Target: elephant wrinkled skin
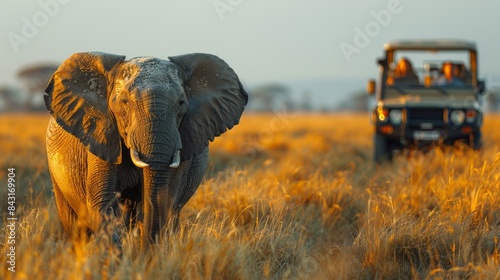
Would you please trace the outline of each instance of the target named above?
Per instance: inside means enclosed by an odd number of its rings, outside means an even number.
[[[209,142],[237,124],[248,100],[248,96],[234,71],[220,58],[207,54],[193,54],[171,57],[167,60],[150,57],[134,58],[126,61],[124,56],[95,52],[75,54],[62,63],[49,82],[44,98],[46,106],[52,116],[47,129],[47,151],[49,166],[58,212],[65,230],[69,234],[79,233],[89,234],[103,228],[109,217],[122,216],[127,226],[141,225],[143,246],[161,236],[161,230],[169,223],[177,224],[179,212],[193,194],[201,182],[207,167]]]

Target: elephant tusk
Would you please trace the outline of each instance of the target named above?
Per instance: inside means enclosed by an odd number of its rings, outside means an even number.
[[[148,167],[149,165],[146,163],[140,160],[138,152],[134,149],[130,149],[130,154],[133,164],[140,168]]]
[[[174,168],[175,168],[179,167],[180,163],[180,150],[178,150],[174,153],[173,157],[172,162],[169,166],[169,167]]]

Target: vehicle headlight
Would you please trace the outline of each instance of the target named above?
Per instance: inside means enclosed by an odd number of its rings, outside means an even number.
[[[453,124],[455,125],[459,125],[463,124],[463,123],[465,119],[465,113],[461,110],[453,110],[450,115],[450,119]]]
[[[402,120],[402,111],[399,109],[392,109],[389,114],[389,118],[391,122],[391,123],[396,124],[400,124]]]
[[[388,110],[383,108],[384,107],[378,107],[377,110],[377,117],[380,122],[386,122],[387,120],[388,114]]]

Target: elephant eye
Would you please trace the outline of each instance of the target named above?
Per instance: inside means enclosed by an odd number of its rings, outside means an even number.
[[[188,108],[186,107],[188,107],[187,102],[185,99],[181,99],[178,104],[179,106],[179,112],[178,110],[179,117],[183,116],[186,112]]]

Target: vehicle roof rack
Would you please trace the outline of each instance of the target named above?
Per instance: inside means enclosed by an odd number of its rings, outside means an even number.
[[[384,49],[387,50],[467,50],[476,51],[476,45],[474,42],[463,40],[404,40],[400,41],[395,41],[384,44]]]

